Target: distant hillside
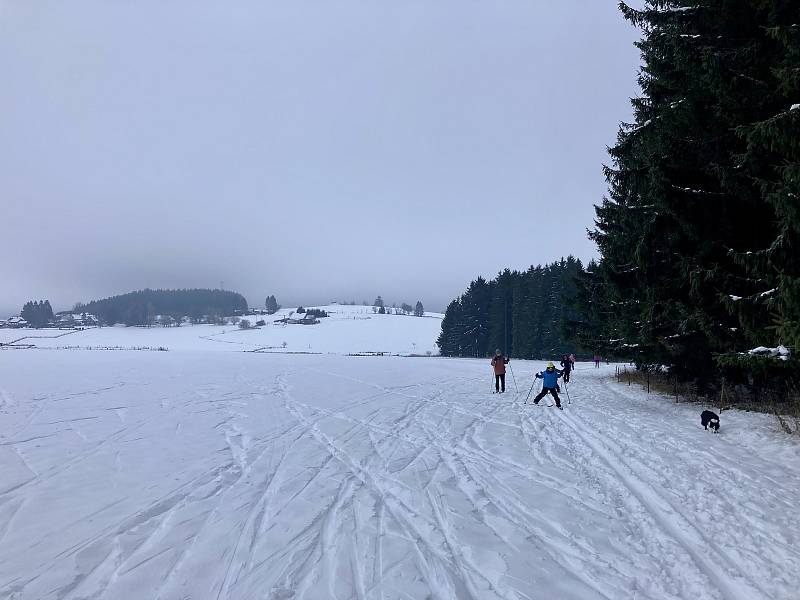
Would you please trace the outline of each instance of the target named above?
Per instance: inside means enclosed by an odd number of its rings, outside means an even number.
[[[146,325],[152,323],[156,315],[168,315],[178,318],[185,316],[197,319],[207,315],[230,315],[238,311],[247,311],[247,300],[240,294],[230,291],[202,289],[161,290],[146,289],[77,305],[74,310],[78,312],[87,312],[98,316],[107,324],[123,323],[127,325]]]

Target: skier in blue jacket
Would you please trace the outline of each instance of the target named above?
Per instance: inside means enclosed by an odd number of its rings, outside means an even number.
[[[546,370],[536,374],[535,377],[538,378],[543,379],[543,387],[540,393],[534,398],[534,404],[537,404],[543,397],[549,393],[554,397],[555,403],[558,408],[563,410],[558,393],[558,378],[562,376],[563,372],[556,369],[552,362],[548,362]]]

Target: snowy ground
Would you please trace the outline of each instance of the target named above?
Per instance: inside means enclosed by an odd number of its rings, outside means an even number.
[[[596,370],[580,364],[565,409],[523,406],[524,386],[538,363],[512,362],[521,393],[490,394],[491,376],[486,361],[417,358],[206,352],[110,352],[7,350],[0,352],[0,598],[217,599],[571,598],[796,599],[800,564],[800,450],[767,416],[725,411],[719,436],[700,428],[698,405],[676,405],[613,382],[611,366]]]

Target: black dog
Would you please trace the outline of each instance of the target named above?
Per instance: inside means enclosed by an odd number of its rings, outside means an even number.
[[[704,410],[701,414],[701,426],[702,424],[707,431],[709,427],[709,425],[716,434],[719,429],[719,416],[715,413],[708,410]]]

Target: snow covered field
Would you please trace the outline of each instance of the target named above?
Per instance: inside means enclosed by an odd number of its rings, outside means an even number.
[[[39,348],[82,348],[87,349],[110,348],[165,348],[171,350],[190,350],[335,353],[339,354],[377,352],[401,354],[437,354],[436,340],[440,332],[442,315],[438,313],[426,313],[424,317],[373,314],[371,307],[339,305],[321,307],[331,314],[316,325],[288,325],[276,322],[288,316],[292,309],[284,309],[271,316],[246,316],[253,326],[257,320],[264,320],[268,323],[259,329],[241,330],[237,326],[185,325],[178,327],[110,327],[86,329],[81,331],[46,329],[0,329],[0,344],[23,338],[18,344],[29,344]]]
[[[699,406],[674,404],[612,381],[613,366],[598,370],[579,364],[565,409],[521,406],[531,374],[541,363],[512,362],[521,393],[491,394],[488,361],[417,358],[210,352],[110,352],[7,350],[0,352],[0,597],[16,599],[76,598],[141,599],[308,599],[481,598],[529,599],[662,598],[743,600],[797,598],[800,569],[800,448],[765,415],[725,411],[719,436],[699,426]]]

